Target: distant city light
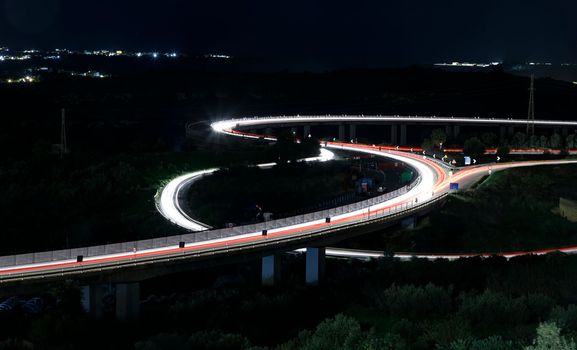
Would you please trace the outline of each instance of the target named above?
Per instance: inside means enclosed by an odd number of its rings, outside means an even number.
[[[28,60],[34,58],[49,60],[56,60],[60,59],[64,56],[71,55],[101,56],[106,57],[143,57],[158,58],[163,57],[178,58],[184,56],[175,51],[165,52],[151,51],[147,52],[141,51],[137,51],[133,52],[129,51],[116,49],[114,50],[103,49],[93,50],[73,50],[61,48],[43,51],[35,49],[29,49],[12,53],[10,53],[10,49],[6,47],[0,47],[0,61],[5,61]],[[211,54],[204,57],[219,58],[231,58],[231,56],[218,54]]]
[[[232,58],[232,56],[221,54],[207,54],[203,56],[206,58],[213,58],[224,59],[228,59]]]
[[[453,61],[454,62],[446,63],[435,63],[434,66],[439,66],[460,67],[474,67],[485,68],[493,66],[497,66],[501,64],[501,62],[480,63],[463,62]]]
[[[35,83],[39,81],[38,77],[37,76],[33,76],[27,75],[26,76],[19,78],[9,78],[3,81],[4,82],[9,84],[20,83]]]
[[[98,71],[94,71],[90,70],[85,72],[65,71],[60,70],[59,73],[62,73],[67,74],[71,76],[83,77],[94,78],[108,78],[111,76],[108,74],[104,74]]]

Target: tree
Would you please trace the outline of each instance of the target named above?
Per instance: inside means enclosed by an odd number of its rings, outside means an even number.
[[[505,145],[504,145],[497,147],[497,155],[501,157],[503,157],[509,154],[510,153],[510,149],[509,146]]]
[[[518,147],[522,147],[526,145],[527,139],[526,135],[524,133],[520,132],[516,132],[513,137],[512,144],[513,146]]]
[[[491,132],[486,132],[481,135],[481,141],[486,145],[484,146],[491,147],[496,146],[498,143],[498,137],[495,133]]]
[[[363,343],[365,336],[361,330],[359,323],[354,319],[340,314],[331,319],[326,319],[317,326],[315,332],[305,331],[301,332],[298,337],[280,346],[279,349],[283,350],[296,349],[336,349],[356,349]]]
[[[549,147],[549,140],[546,136],[542,135],[539,139],[539,146],[543,148],[545,148]]]
[[[379,308],[392,315],[414,319],[436,315],[441,315],[450,311],[451,307],[451,298],[452,288],[447,289],[430,284],[423,287],[410,285],[400,286],[393,285],[375,296],[375,302]]]
[[[576,135],[574,134],[569,134],[566,138],[565,143],[566,141],[566,147],[567,149],[571,149],[575,147],[575,143]]]
[[[551,312],[551,319],[558,325],[563,328],[564,332],[570,331],[574,332],[577,331],[577,305],[571,304],[566,307],[558,306],[554,308]]]
[[[445,133],[442,129],[434,129],[431,133],[431,140],[435,146],[439,145],[446,142],[447,137]]]
[[[145,340],[135,343],[135,349],[140,350],[173,349],[243,349],[257,349],[251,346],[250,341],[241,335],[224,333],[217,331],[204,331],[194,333],[189,337],[181,335],[163,333],[155,335]]]
[[[474,157],[477,157],[485,153],[485,147],[483,143],[477,137],[473,137],[468,139],[467,139],[464,144],[464,153],[470,155]]]
[[[518,348],[510,341],[504,340],[499,336],[493,336],[483,339],[462,339],[451,342],[448,346],[437,346],[437,350],[512,350]]]
[[[430,138],[425,138],[427,139],[424,139],[421,145],[422,148],[427,151],[432,151],[434,147],[434,143],[433,142]]]
[[[556,133],[555,133],[551,136],[550,143],[551,148],[558,149],[562,146],[562,139],[560,135]]]
[[[537,338],[534,340],[532,345],[525,347],[525,350],[577,350],[577,346],[573,340],[568,340],[564,337],[560,335],[560,328],[553,322],[546,322],[540,324],[537,329]]]

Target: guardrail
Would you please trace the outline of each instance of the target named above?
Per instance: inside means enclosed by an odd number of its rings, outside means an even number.
[[[420,175],[410,184],[394,191],[362,201],[347,205],[324,210],[260,223],[220,229],[203,231],[180,235],[175,235],[157,238],[110,244],[32,253],[4,256],[0,257],[0,267],[7,267],[45,263],[56,261],[75,260],[79,255],[84,258],[97,256],[135,252],[144,250],[174,246],[178,246],[181,242],[194,243],[242,235],[295,225],[353,212],[368,207],[373,206],[406,193],[419,184],[421,180]]]
[[[247,242],[230,246],[228,245],[218,247],[204,248],[192,251],[183,250],[182,253],[141,258],[84,265],[76,265],[65,268],[58,268],[47,271],[39,271],[27,273],[17,272],[0,276],[0,282],[29,279],[53,276],[64,276],[91,271],[101,271],[117,269],[127,265],[134,266],[146,264],[152,262],[172,261],[182,259],[189,259],[193,257],[210,256],[222,253],[230,253],[237,252],[254,247],[256,242]],[[266,240],[258,241],[258,247],[272,247],[284,242],[289,239],[294,242],[300,240],[306,240],[327,235],[345,228],[353,228],[375,223],[394,221],[440,204],[447,197],[449,193],[442,193],[422,203],[407,203],[383,210],[378,210],[356,219],[337,224],[332,223],[321,229],[303,229],[288,235],[276,236],[269,236]]]
[[[229,122],[255,120],[272,119],[277,120],[289,119],[294,120],[313,119],[321,120],[329,118],[332,119],[328,122],[341,120],[346,121],[361,121],[364,119],[381,119],[384,121],[402,121],[406,120],[425,121],[452,122],[475,123],[496,123],[520,125],[527,125],[527,119],[502,118],[486,117],[478,117],[430,116],[411,115],[407,116],[397,115],[332,115],[281,115],[261,117],[246,117],[227,120]],[[577,122],[569,120],[535,120],[534,124],[538,125],[561,126],[576,126]]]

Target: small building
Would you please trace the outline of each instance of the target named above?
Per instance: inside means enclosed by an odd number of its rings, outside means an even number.
[[[560,197],[559,201],[559,205],[560,215],[568,220],[572,222],[577,222],[577,201],[564,198]]]

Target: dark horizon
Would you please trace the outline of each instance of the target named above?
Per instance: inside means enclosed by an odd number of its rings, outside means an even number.
[[[3,20],[0,25],[0,45],[18,48],[40,48],[107,49],[176,51],[193,54],[214,53],[279,60],[316,69],[326,69],[348,66],[366,67],[383,66],[401,66],[458,60],[482,62],[501,61],[529,61],[575,62],[577,58],[577,25],[571,18],[577,10],[577,3],[559,0],[540,4],[532,4],[517,0],[505,4],[492,0],[481,4],[450,1],[432,3],[420,1],[411,4],[396,2],[362,2],[353,6],[343,1],[298,1],[283,5],[260,0],[237,2],[220,1],[198,3],[181,0],[157,1],[127,1],[120,3],[111,0],[75,2],[60,0],[3,0],[0,12]]]

